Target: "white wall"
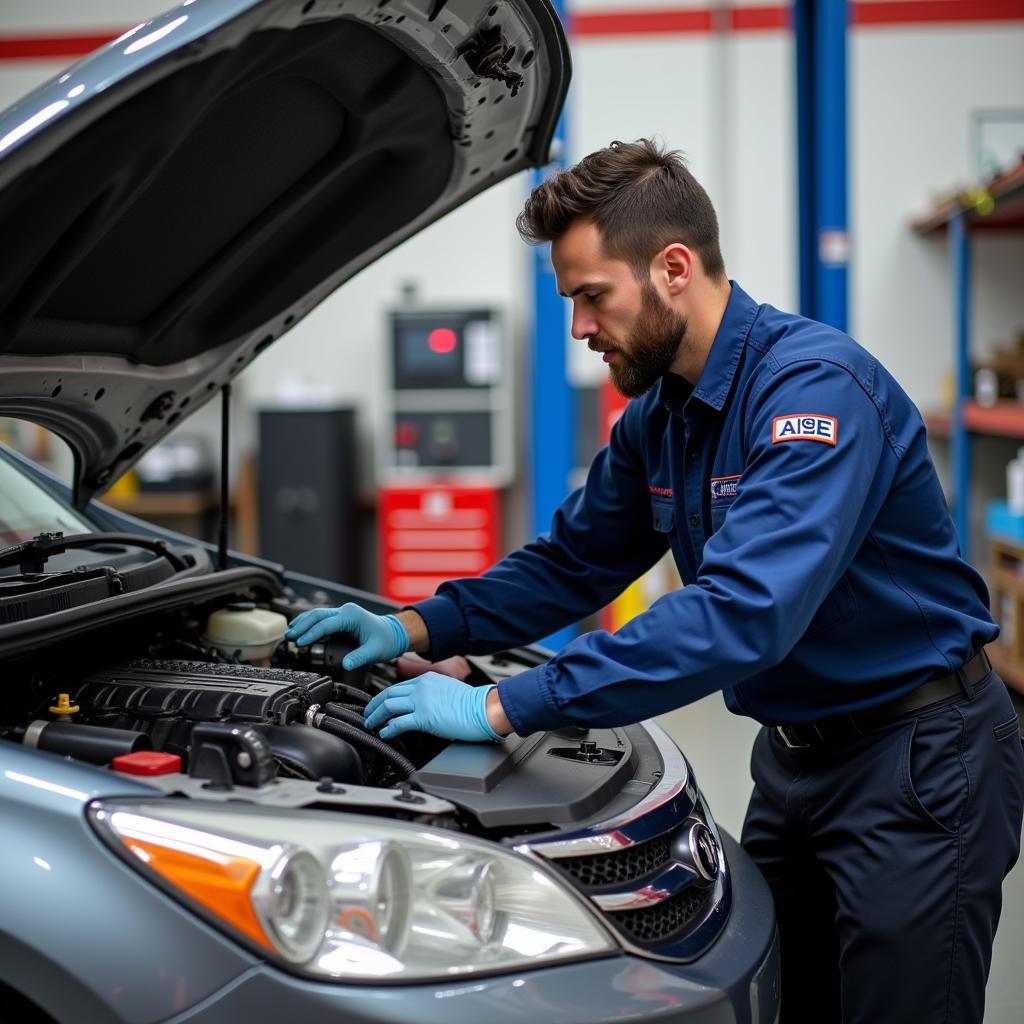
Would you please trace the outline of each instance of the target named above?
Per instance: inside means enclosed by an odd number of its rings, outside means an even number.
[[[756,298],[783,309],[796,310],[798,302],[796,207],[797,185],[795,176],[796,126],[794,95],[795,46],[790,32],[740,32],[730,36],[729,59],[731,108],[724,194],[728,203],[719,206],[728,271]]]
[[[5,34],[71,34],[77,31],[110,30],[120,32],[175,6],[167,0],[89,0],[86,4],[75,0],[4,0],[0,6],[0,30]]]

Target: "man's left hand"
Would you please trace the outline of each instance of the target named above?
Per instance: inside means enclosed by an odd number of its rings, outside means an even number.
[[[380,738],[389,739],[411,730],[426,732],[442,738],[470,741],[500,741],[504,739],[489,726],[486,711],[486,700],[492,686],[475,687],[436,672],[427,672],[416,679],[392,685],[375,696],[364,710],[367,729],[380,729]]]

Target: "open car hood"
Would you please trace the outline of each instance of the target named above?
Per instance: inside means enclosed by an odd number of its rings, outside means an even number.
[[[83,506],[339,285],[383,253],[482,190],[528,166],[543,166],[569,81],[569,55],[559,20],[545,0],[187,0],[181,7],[135,28],[0,115],[0,414],[32,420],[65,437],[75,453],[75,502]]]

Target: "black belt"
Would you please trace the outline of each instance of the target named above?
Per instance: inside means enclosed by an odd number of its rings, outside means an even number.
[[[861,711],[833,716],[816,722],[796,725],[778,725],[775,729],[786,746],[792,749],[814,747],[849,739],[870,732],[912,712],[918,711],[958,694],[970,694],[973,687],[991,673],[991,665],[983,649],[959,669],[928,681],[905,695],[880,705]]]

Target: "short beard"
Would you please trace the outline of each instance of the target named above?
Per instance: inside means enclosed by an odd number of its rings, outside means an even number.
[[[621,359],[620,367],[612,364],[609,368],[611,382],[624,397],[635,398],[645,393],[670,370],[687,332],[688,319],[664,303],[651,283],[647,282],[642,286],[641,307],[627,341],[629,355],[618,349]]]

